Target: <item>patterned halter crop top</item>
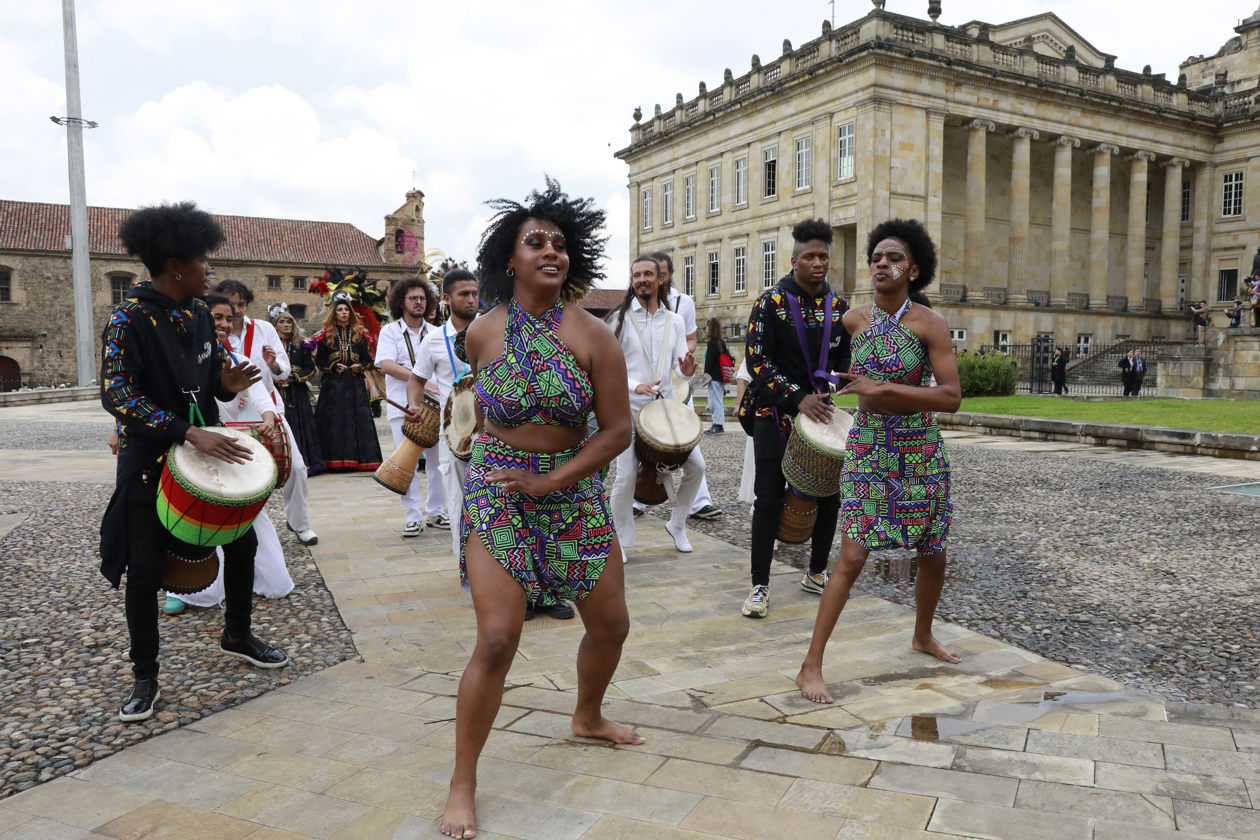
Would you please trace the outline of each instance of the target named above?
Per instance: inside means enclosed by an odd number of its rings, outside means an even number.
[[[593,411],[594,390],[590,379],[558,335],[558,329],[563,313],[563,301],[559,300],[540,318],[536,319],[526,312],[512,298],[508,305],[503,354],[477,373],[475,389],[478,402],[486,419],[505,427],[515,427],[528,423],[580,427],[585,425]]]
[[[915,386],[930,384],[932,369],[926,350],[917,335],[901,324],[901,318],[913,306],[908,298],[895,315],[889,315],[872,302],[870,328],[853,338],[850,372],[863,374],[871,379]]]

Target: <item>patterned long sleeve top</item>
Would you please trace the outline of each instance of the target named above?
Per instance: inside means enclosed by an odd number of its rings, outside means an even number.
[[[825,283],[818,298],[807,295],[789,274],[774,287],[761,294],[754,304],[749,320],[746,350],[748,369],[753,377],[753,406],[765,414],[773,406],[794,416],[801,400],[812,391],[810,375],[817,367],[821,347],[825,296],[829,290]],[[842,321],[848,303],[837,296],[833,298],[832,326],[827,358],[828,372],[848,372],[851,341]],[[809,352],[809,359],[802,353],[786,293],[794,294],[800,302]]]

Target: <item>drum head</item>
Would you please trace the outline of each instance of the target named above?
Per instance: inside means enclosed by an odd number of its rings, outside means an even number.
[[[685,404],[691,400],[693,389],[690,379],[679,376],[676,371],[671,371],[671,380],[676,401]]]
[[[635,431],[646,442],[659,449],[673,451],[694,448],[700,442],[702,430],[701,421],[693,409],[673,400],[659,399],[649,403],[640,410],[635,420]]]
[[[816,447],[822,450],[839,454],[843,453],[847,447],[848,436],[853,424],[853,416],[845,412],[837,410],[827,424],[819,423],[802,414],[797,415],[795,423],[795,431],[809,441]]]
[[[240,429],[208,426],[205,431],[227,436],[250,451],[253,460],[238,464],[233,464],[200,452],[187,442],[171,448],[174,465],[186,481],[196,488],[213,496],[226,500],[247,499],[268,491],[277,481],[277,467],[271,453],[249,433]]]
[[[447,399],[443,420],[444,432],[448,446],[455,457],[467,459],[471,452],[477,424],[475,386],[475,376],[468,374],[455,384]]]

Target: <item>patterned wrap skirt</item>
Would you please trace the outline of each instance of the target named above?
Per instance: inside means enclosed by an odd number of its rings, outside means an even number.
[[[903,416],[874,414],[859,410],[855,413],[841,480],[841,527],[843,535],[871,550],[914,548],[919,555],[934,555],[944,550],[952,519],[952,504],[950,496],[950,463],[932,411]]]
[[[502,469],[519,469],[544,475],[574,458],[583,445],[556,453],[532,453],[519,450],[484,432],[474,444],[466,475],[461,528],[460,577],[467,590],[466,541],[472,530],[479,534],[487,550],[526,591],[527,600],[538,602],[546,595],[565,600],[582,600],[594,589],[602,574],[611,551],[611,540],[615,533],[600,474],[590,476],[543,497],[502,490],[500,486],[486,482],[485,474]]]

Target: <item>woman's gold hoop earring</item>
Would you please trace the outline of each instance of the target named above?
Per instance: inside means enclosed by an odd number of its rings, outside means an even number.
[[[506,276],[510,278],[514,277],[514,269],[510,268],[509,267],[506,271]]]

